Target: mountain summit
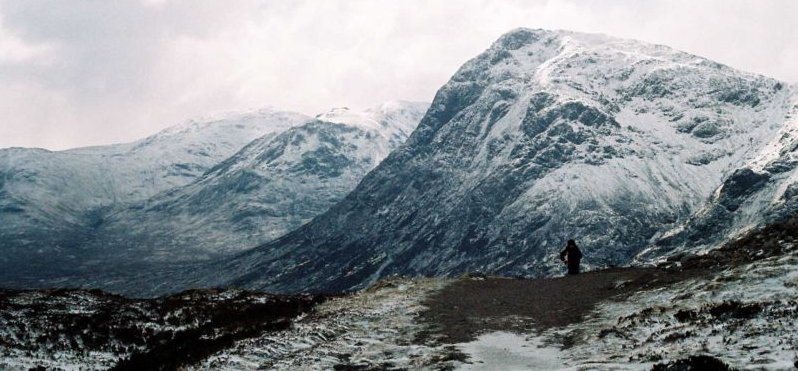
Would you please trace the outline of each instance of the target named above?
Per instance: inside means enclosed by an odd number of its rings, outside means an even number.
[[[461,67],[437,93],[432,105],[411,137],[366,177],[343,201],[301,228],[277,240],[208,268],[214,272],[194,284],[231,284],[276,291],[334,291],[361,288],[382,277],[393,275],[450,275],[468,271],[484,271],[506,275],[542,276],[555,274],[561,270],[555,254],[569,237],[577,240],[585,253],[585,264],[594,267],[628,263],[636,254],[688,223],[725,182],[757,182],[756,177],[737,177],[737,170],[761,157],[763,149],[781,137],[794,109],[794,90],[780,81],[741,71],[663,46],[605,36],[564,31],[518,29],[502,36],[487,50]]]

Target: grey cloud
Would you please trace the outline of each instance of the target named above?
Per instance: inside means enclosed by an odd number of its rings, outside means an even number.
[[[0,45],[12,35],[17,49],[20,41],[28,44],[31,50],[47,50],[22,58],[0,59],[0,146],[41,146],[54,149],[137,139],[181,120],[219,110],[231,110],[270,105],[312,114],[333,106],[365,107],[390,99],[429,100],[460,64],[486,48],[499,34],[520,26],[599,32],[669,45],[743,69],[790,81],[798,81],[798,71],[793,67],[798,55],[798,2],[787,0],[760,2],[729,0],[685,1],[579,0],[561,1],[480,0],[446,1],[328,0],[310,1],[221,1],[189,0],[141,1],[88,1],[0,0]]]

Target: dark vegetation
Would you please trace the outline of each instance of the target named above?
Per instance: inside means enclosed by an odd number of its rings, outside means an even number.
[[[681,322],[688,322],[694,320],[703,314],[708,315],[715,319],[725,321],[733,319],[748,319],[753,317],[762,312],[764,305],[760,303],[748,303],[746,304],[735,301],[728,301],[720,304],[707,306],[699,311],[691,310],[680,310],[673,316]]]
[[[130,299],[96,290],[0,290],[0,353],[3,348],[45,353],[65,351],[88,355],[89,351],[104,351],[123,356],[112,369],[121,370],[169,370],[196,363],[216,352],[232,345],[237,340],[256,336],[264,332],[286,329],[295,317],[310,310],[325,297],[308,295],[280,296],[248,291],[208,289],[210,290],[191,290],[174,295],[155,299]]]

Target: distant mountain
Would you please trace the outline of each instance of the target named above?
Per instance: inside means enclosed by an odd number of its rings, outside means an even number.
[[[16,148],[0,150],[0,286],[22,286],[75,285],[82,280],[94,282],[112,282],[129,270],[140,270],[155,265],[202,259],[227,254],[268,241],[306,222],[339,200],[354,187],[364,174],[374,167],[394,148],[404,141],[423,115],[428,103],[390,102],[362,112],[339,108],[313,118],[295,113],[264,110],[208,120],[188,122],[134,143],[51,152],[46,150]]]
[[[0,149],[0,267],[0,285],[18,274],[35,277],[75,264],[85,249],[86,242],[94,238],[93,230],[100,225],[119,207],[132,202],[141,201],[172,188],[188,184],[256,138],[282,131],[307,121],[309,117],[295,113],[266,110],[229,114],[213,118],[189,121],[136,142],[53,152],[41,149],[14,148]]]
[[[751,202],[794,200],[794,147],[780,145],[794,123],[795,88],[767,77],[741,72],[706,59],[658,45],[576,32],[518,29],[503,36],[486,51],[464,65],[436,95],[431,107],[407,142],[367,175],[354,191],[327,212],[280,239],[206,268],[204,277],[180,285],[235,285],[281,292],[346,290],[360,288],[388,275],[450,275],[468,271],[485,271],[507,275],[543,276],[557,274],[562,268],[555,255],[569,237],[576,239],[585,253],[585,264],[590,267],[629,263],[634,256],[687,224],[696,226],[713,202],[742,209],[751,190],[769,183],[761,179],[782,178],[769,194]],[[753,225],[762,221],[761,208],[754,208],[744,224],[724,222],[726,226]],[[769,164],[750,172],[739,169],[758,161]],[[660,248],[659,255],[676,247]],[[721,243],[721,236],[706,242]],[[704,225],[713,225],[711,216]]]
[[[276,135],[266,135],[251,142],[237,153],[213,167],[198,179],[190,184],[170,190],[111,215],[96,232],[98,238],[90,243],[99,249],[103,246],[113,246],[119,250],[114,253],[132,254],[150,261],[169,261],[198,260],[240,251],[274,239],[298,227],[325,211],[352,190],[366,173],[378,165],[391,151],[404,142],[420,120],[429,105],[425,103],[391,102],[362,112],[341,108],[334,109]]]

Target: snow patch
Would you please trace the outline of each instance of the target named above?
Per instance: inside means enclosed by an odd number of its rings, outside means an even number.
[[[535,336],[524,336],[517,334],[505,332],[492,332],[480,336],[473,342],[458,344],[458,348],[469,357],[464,364],[458,365],[457,370],[479,371],[502,370],[564,370],[569,368],[564,365],[562,351],[557,347],[544,344],[542,338]]]

